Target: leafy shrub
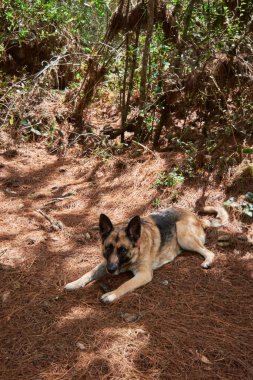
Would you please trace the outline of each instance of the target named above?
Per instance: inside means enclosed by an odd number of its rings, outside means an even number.
[[[184,177],[178,169],[174,169],[172,172],[168,173],[164,172],[160,173],[156,181],[155,182],[155,187],[158,188],[175,187],[180,184],[184,181]]]
[[[36,0],[32,1],[26,0],[3,0],[2,7],[3,12],[0,18],[2,26],[0,33],[2,39],[6,37],[6,30],[10,36],[21,41],[27,40],[31,37],[31,33],[35,34],[40,40],[50,35],[56,35],[61,36],[63,27],[74,35],[80,37],[83,43],[88,43],[95,42],[101,35],[104,31],[105,25],[105,21],[104,17],[105,13],[108,8],[105,0],[97,0],[85,3],[81,0],[68,1],[46,0]]]

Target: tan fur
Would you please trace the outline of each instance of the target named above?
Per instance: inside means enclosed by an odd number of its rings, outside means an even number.
[[[213,262],[214,253],[204,247],[205,239],[204,227],[208,227],[208,223],[201,220],[194,214],[187,210],[179,208],[169,209],[177,215],[176,227],[172,235],[164,245],[161,245],[161,234],[151,215],[142,219],[141,232],[137,243],[135,245],[127,235],[126,228],[130,224],[116,225],[103,242],[104,249],[109,246],[113,246],[113,250],[109,257],[91,271],[72,283],[67,284],[65,288],[68,290],[76,289],[84,286],[90,282],[98,279],[105,275],[108,263],[118,265],[120,260],[119,258],[118,249],[123,246],[128,250],[128,262],[115,271],[115,274],[126,271],[131,271],[135,276],[113,291],[105,294],[101,296],[101,302],[113,302],[125,294],[138,288],[146,284],[152,280],[154,270],[175,259],[182,250],[188,250],[196,252],[202,255],[206,260],[201,264],[203,268],[209,268]],[[210,225],[217,227],[228,221],[228,216],[226,212],[223,208],[207,207],[203,210],[208,213],[216,213],[220,220]]]
[[[203,214],[204,213],[211,214],[216,214],[216,218],[212,220],[204,220],[203,219],[202,224],[204,228],[211,227],[219,227],[227,224],[229,220],[229,217],[227,212],[223,207],[219,207],[207,206],[202,209]]]

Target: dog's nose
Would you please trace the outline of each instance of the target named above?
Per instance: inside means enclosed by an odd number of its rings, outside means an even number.
[[[108,263],[107,266],[107,270],[109,273],[113,273],[118,269],[118,265],[114,263]]]

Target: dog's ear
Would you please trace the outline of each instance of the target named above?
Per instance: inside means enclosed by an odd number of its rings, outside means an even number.
[[[100,216],[99,223],[100,234],[102,238],[102,240],[105,240],[109,235],[113,229],[113,226],[110,220],[105,214],[101,214]]]
[[[139,216],[135,216],[135,217],[131,219],[126,229],[126,233],[129,239],[135,243],[137,243],[138,239],[140,238],[141,230],[141,220]]]

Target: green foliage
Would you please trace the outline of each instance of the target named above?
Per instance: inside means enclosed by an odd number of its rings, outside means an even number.
[[[152,203],[152,205],[153,207],[158,209],[161,205],[161,199],[158,197],[154,199]]]
[[[244,153],[249,154],[253,154],[253,148],[243,148],[242,151]]]
[[[251,154],[252,150],[247,140],[249,130],[252,126],[252,105],[251,90],[247,90],[246,79],[252,76],[252,65],[251,61],[252,49],[252,33],[246,33],[253,7],[252,1],[203,0],[199,1],[185,0],[166,2],[167,9],[174,15],[171,30],[175,32],[173,36],[166,35],[161,14],[154,25],[147,70],[147,97],[144,106],[140,106],[139,100],[140,74],[142,70],[142,57],[146,36],[147,25],[144,12],[140,21],[140,34],[136,33],[137,26],[128,28],[120,17],[116,20],[115,29],[121,29],[116,38],[106,42],[102,38],[109,23],[109,18],[119,1],[91,0],[2,0],[0,7],[0,57],[4,55],[7,42],[14,41],[18,43],[36,41],[48,41],[52,36],[52,47],[44,62],[60,52],[66,53],[65,43],[56,44],[63,36],[67,36],[67,40],[82,47],[82,52],[91,56],[101,57],[100,64],[106,67],[107,73],[101,93],[112,93],[117,94],[110,98],[122,105],[122,98],[126,58],[129,57],[128,73],[125,79],[126,88],[131,87],[131,65],[137,56],[130,102],[128,120],[137,119],[140,115],[141,125],[132,123],[142,130],[140,134],[134,136],[140,141],[152,139],[159,123],[161,115],[168,104],[170,116],[162,126],[163,147],[167,143],[171,143],[185,153],[185,161],[180,171],[165,173],[157,180],[156,187],[174,187],[180,177],[194,177],[198,167],[196,163],[199,148],[211,156],[219,146],[220,135],[236,140],[235,134],[239,132],[246,140],[239,144],[242,154]],[[67,67],[73,74],[67,85],[72,89],[83,84],[89,64],[83,61],[76,63],[67,62]],[[31,122],[31,126],[23,127],[28,135],[45,137],[45,133],[54,135],[56,129],[52,125],[46,132],[39,123]],[[200,141],[191,138],[191,132],[198,131],[199,136],[203,127],[208,124],[205,133],[205,138]],[[15,126],[15,112],[9,111],[7,119],[8,125]],[[1,80],[0,87],[1,94],[9,80]],[[192,118],[195,113],[197,122],[187,126]],[[204,168],[210,170],[214,161],[210,161]],[[10,99],[15,90],[14,86],[8,93]],[[106,156],[103,151],[97,151],[97,156]],[[139,2],[130,3],[130,13],[134,6]],[[121,147],[117,147],[114,151],[122,151]],[[137,45],[136,34],[139,39]],[[222,132],[216,134],[217,129]],[[126,39],[129,44],[126,48]],[[77,65],[79,69],[74,70]]]
[[[105,22],[104,17],[108,9],[106,1],[102,0],[98,0],[83,2],[83,0],[66,1],[50,0],[36,0],[32,1],[26,0],[3,0],[2,6],[4,11],[0,18],[5,27],[0,36],[3,40],[6,36],[7,32],[14,38],[23,41],[31,38],[31,33],[37,36],[37,38],[42,39],[48,36],[59,36],[63,33],[63,29],[79,37],[84,44],[93,43],[104,33],[105,27]]]
[[[157,188],[162,188],[171,187],[173,188],[180,184],[182,184],[184,180],[184,177],[181,172],[178,168],[176,168],[172,170],[174,171],[168,173],[164,172],[160,173],[154,185]]]
[[[186,176],[191,178],[195,177],[198,173],[196,173],[196,159],[198,151],[196,144],[195,144],[191,141],[190,140],[186,142],[179,138],[175,137],[171,139],[171,142],[176,146],[181,148],[181,150],[185,152],[185,161],[184,165],[181,169],[182,173]]]
[[[240,200],[242,199],[237,200],[236,197],[231,197],[227,200],[224,203],[224,205],[236,211],[238,211],[244,215],[249,217],[253,217],[253,193],[249,192],[247,192],[244,197],[246,199]]]
[[[167,7],[172,11],[176,6],[178,10],[175,14],[174,27],[178,34],[178,38],[165,38],[163,23],[155,23],[151,45],[147,78],[147,98],[144,106],[140,111],[139,115],[144,118],[142,129],[146,128],[151,137],[158,124],[159,115],[154,120],[151,109],[155,104],[156,109],[162,111],[164,104],[160,101],[164,93],[175,93],[178,99],[166,100],[173,105],[177,102],[176,108],[185,113],[193,111],[197,113],[203,121],[213,119],[216,123],[223,122],[223,134],[230,138],[238,130],[243,134],[250,126],[252,129],[252,106],[249,94],[244,92],[242,78],[248,73],[241,73],[244,69],[229,59],[243,47],[242,52],[247,51],[252,54],[252,39],[246,32],[248,22],[253,11],[253,3],[248,1],[230,2],[223,0],[214,0],[193,2],[189,0],[178,1],[176,0],[169,3]],[[120,98],[124,76],[125,50],[121,46],[116,55],[115,60],[107,77],[107,83],[113,91],[117,91]],[[145,29],[140,35],[137,56],[137,68],[135,72],[133,93],[139,95],[139,90],[142,55],[145,39]],[[186,148],[181,144],[182,149],[187,153],[188,176],[193,176],[194,172],[196,153],[191,147],[186,152]],[[130,61],[133,54],[134,33],[131,31],[129,53]],[[190,79],[190,75],[194,75],[190,85],[196,87],[185,90],[185,83]],[[234,89],[237,84],[241,92],[235,103],[235,94]],[[206,70],[206,75],[201,78],[197,77]],[[136,112],[136,105],[130,108],[132,112]],[[125,39],[125,34],[121,34],[120,40]],[[236,106],[238,113],[232,111]],[[218,140],[216,135],[213,140]],[[209,153],[209,146],[206,147]]]

